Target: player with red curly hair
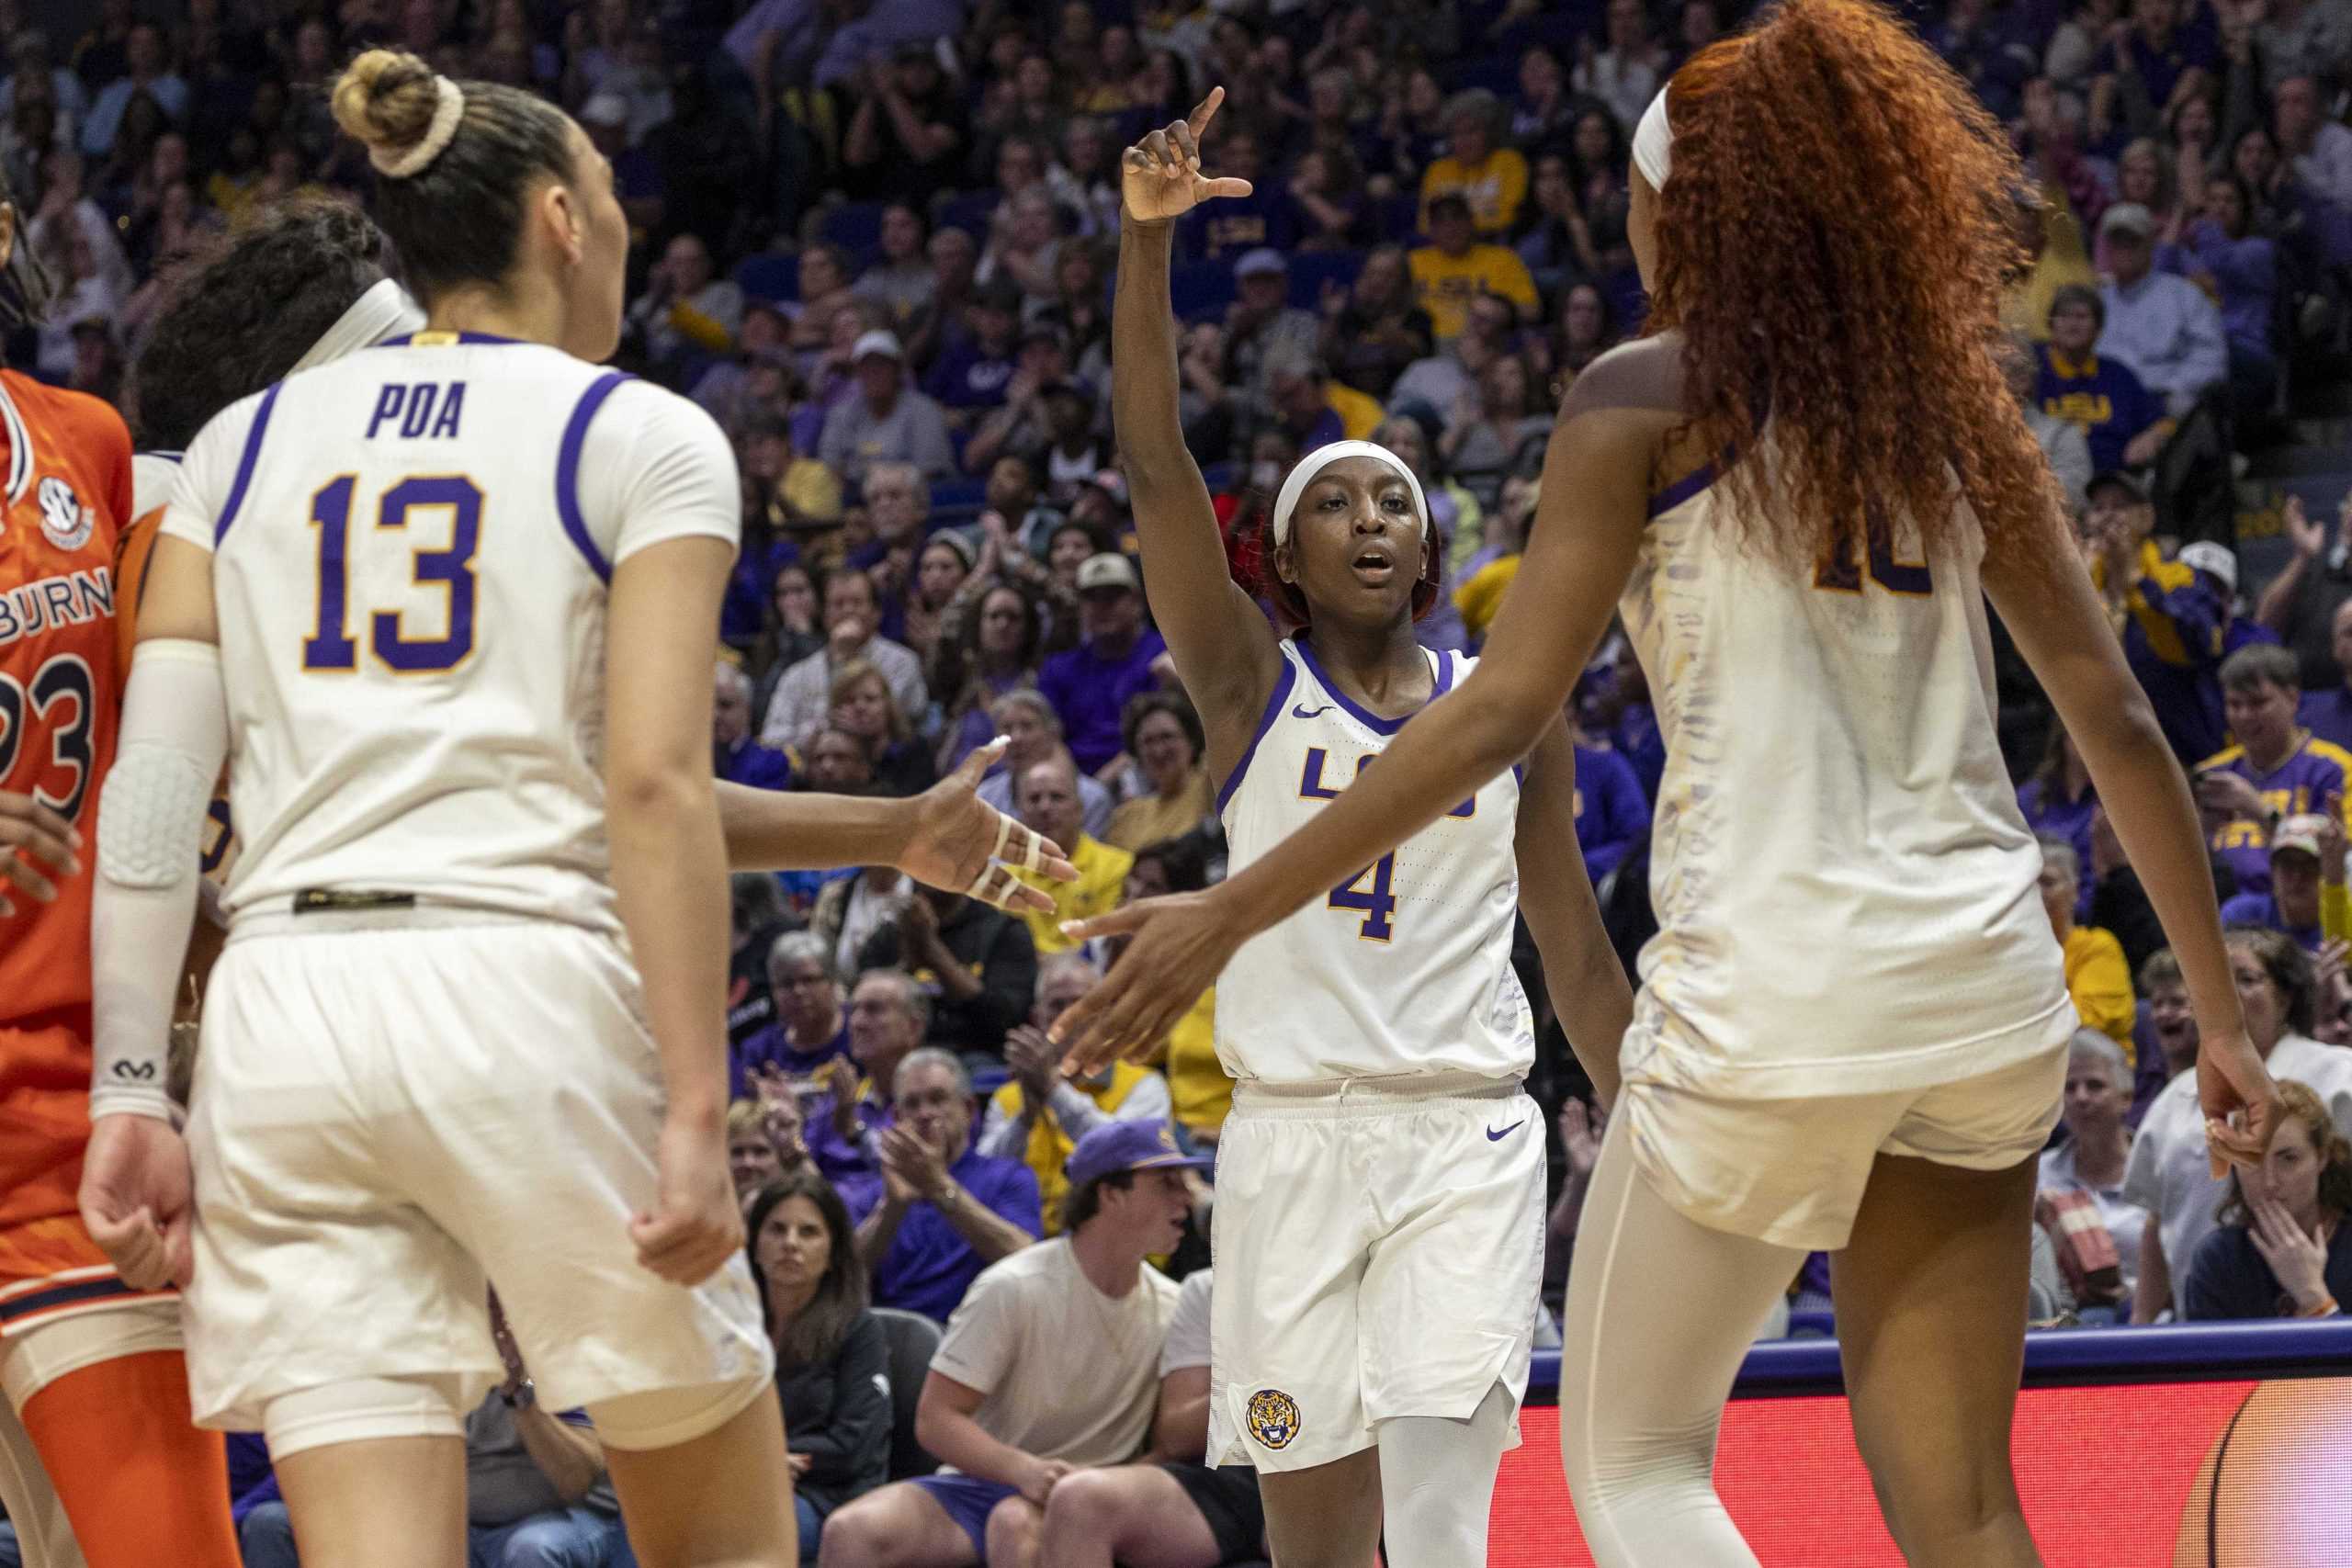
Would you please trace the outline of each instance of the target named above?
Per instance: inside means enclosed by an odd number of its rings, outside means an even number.
[[[1250,940],[1434,819],[1524,754],[1555,720],[1612,613],[1621,611],[1656,698],[1669,756],[1658,795],[1652,882],[1661,931],[1642,955],[1644,988],[1619,1052],[1585,1055],[1611,1117],[1570,1274],[1561,1393],[1564,1455],[1582,1528],[1600,1564],[1753,1565],[1710,1480],[1720,1411],[1751,1337],[1810,1249],[1829,1249],[1855,1433],[1896,1542],[1911,1564],[2036,1564],[2009,1465],[2036,1156],[2057,1115],[2074,1012],[2035,890],[2040,854],[2016,807],[1994,732],[1985,597],[1996,605],[2081,750],[2182,964],[2200,1024],[2199,1086],[2216,1159],[2256,1160],[2278,1115],[2277,1092],[2246,1038],[2223,948],[2202,837],[2187,785],[2064,535],[2062,505],[1996,360],[2000,281],[2020,259],[2008,221],[2021,171],[1964,85],[1889,13],[1866,0],[1789,0],[1678,72],[1635,136],[1630,236],[1655,306],[1649,334],[1589,367],[1563,401],[1525,562],[1475,673],[1399,732],[1378,762],[1297,832],[1210,892],[1136,906],[1080,926],[1079,934],[1137,933],[1108,980],[1057,1024],[1079,1066],[1151,1042]]]

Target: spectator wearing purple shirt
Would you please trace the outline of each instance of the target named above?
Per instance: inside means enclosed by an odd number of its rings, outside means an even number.
[[[2086,765],[2062,724],[2053,716],[2042,757],[2034,773],[2018,791],[2018,808],[2035,835],[2062,837],[2075,847],[2080,865],[2093,866],[2092,824],[2098,802]],[[2095,877],[2085,876],[2076,908],[2076,920],[2088,924]]]
[[[2352,750],[2352,599],[2336,605],[2331,620],[2331,644],[2335,660],[2344,678],[2324,689],[2305,693],[2299,704],[2297,718],[2315,738]]]
[[[944,346],[924,377],[923,389],[946,411],[951,422],[966,422],[1005,402],[1015,372],[1021,294],[1017,286],[1001,277],[980,287],[967,310],[969,336]]]
[[[778,790],[790,788],[795,772],[789,756],[782,750],[763,745],[752,735],[751,720],[752,682],[740,666],[723,659],[716,663],[713,732],[715,777],[723,781],[752,787]]]
[[[837,1185],[854,1178],[874,1179],[878,1173],[878,1154],[874,1137],[891,1124],[892,1107],[888,1086],[893,1082],[899,1066],[921,1045],[930,1020],[927,1000],[912,977],[901,970],[876,969],[859,976],[852,991],[847,1027],[850,1065],[826,1065],[831,1092],[826,1100],[810,1108],[808,1141],[813,1158]]]
[[[827,1068],[832,1061],[851,1058],[850,1030],[827,942],[808,931],[791,931],[775,941],[766,958],[765,976],[775,1010],[773,1021],[730,1049],[730,1097],[742,1099],[752,1092],[751,1074],[779,1071],[797,1077],[811,1077]]]
[[[1121,753],[1121,717],[1127,701],[1156,684],[1153,665],[1166,650],[1162,637],[1144,626],[1144,604],[1135,566],[1123,553],[1104,552],[1081,562],[1076,578],[1080,602],[1080,646],[1045,661],[1037,686],[1062,720],[1067,744],[1083,774],[1092,776]]]
[[[1575,747],[1575,819],[1578,844],[1589,877],[1598,886],[1647,837],[1651,822],[1650,811],[1638,777],[1629,761],[1606,748],[1579,744]]]
[[[2161,120],[2167,123],[2177,100],[2190,96],[2211,80],[2220,58],[2211,26],[2183,23],[2181,0],[2134,0],[2129,31],[2100,50],[2093,63],[2094,79],[2089,103],[2090,138],[2094,147],[2105,147],[2114,136],[2147,133]]]
[[[2321,812],[2289,818],[2273,835],[2270,850],[2270,887],[2267,893],[2242,893],[2223,903],[2220,914],[2225,926],[2248,925],[2277,931],[2293,939],[2306,953],[2316,954],[2322,943],[2321,899],[2326,856],[2332,848],[2336,859],[2335,880],[2340,883],[2343,837],[2339,824],[2332,833],[2330,818]]]
[[[972,1145],[977,1107],[968,1075],[952,1052],[925,1047],[906,1057],[896,1071],[893,1098],[894,1122],[874,1135],[881,1179],[858,1184],[842,1193],[856,1223],[857,1250],[872,1274],[874,1305],[912,1311],[944,1323],[981,1269],[1039,1239],[1043,1217],[1035,1177],[1023,1162],[981,1156]]]
[[[2295,721],[2300,694],[2295,656],[2285,648],[2260,645],[2242,649],[2222,663],[2221,677],[2230,728],[2238,741],[2198,766],[2198,794],[2209,823],[2215,823],[2211,847],[2234,875],[2241,892],[2267,892],[2270,886],[2269,841],[2285,818],[2320,810],[2342,811],[2352,768],[2352,753],[2314,737]]]
[[[2263,409],[2275,390],[2278,367],[2273,334],[2279,281],[2276,242],[2254,231],[2256,198],[2245,183],[2232,173],[2210,181],[2204,216],[2190,225],[2187,237],[2199,268],[2212,278],[2218,293],[2234,405],[2246,412]]]

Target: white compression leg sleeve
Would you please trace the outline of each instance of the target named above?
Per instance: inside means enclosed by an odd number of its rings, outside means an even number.
[[[117,757],[101,793],[92,922],[94,1066],[91,1101],[93,1118],[120,1111],[170,1119],[165,1065],[175,996],[198,903],[202,824],[228,749],[229,728],[219,652],[211,643],[158,638],[139,644],[125,694]]]
[[[1566,1303],[1560,1399],[1563,1460],[1579,1525],[1600,1568],[1757,1568],[1758,1560],[1741,1538],[1713,1489],[1713,1470],[1722,1411],[1745,1355],[1773,1302],[1782,1295],[1805,1258],[1803,1251],[1704,1227],[1674,1209],[1651,1188],[1636,1168],[1626,1114],[1612,1116],[1579,1222]]]
[[[1508,1392],[1499,1382],[1490,1390],[1471,1418],[1399,1417],[1381,1423],[1376,1433],[1382,1487],[1383,1532],[1387,1562],[1415,1568],[1485,1564],[1487,1560],[1487,1532],[1498,1465],[1510,1432],[1512,1406]]]

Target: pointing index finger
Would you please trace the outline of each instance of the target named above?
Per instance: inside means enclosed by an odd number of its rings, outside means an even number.
[[[1189,129],[1196,138],[1202,134],[1216,114],[1223,100],[1225,91],[1220,85],[1213,87],[1187,118]]]

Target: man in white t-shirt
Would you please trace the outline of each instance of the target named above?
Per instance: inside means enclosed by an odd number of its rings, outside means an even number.
[[[2172,1275],[2185,1275],[2199,1244],[2218,1226],[2218,1207],[2229,1190],[2228,1179],[2212,1177],[2194,1067],[2177,1076],[2151,1104],[2132,1146],[2121,1197],[2151,1213],[2141,1245],[2132,1321],[2151,1324],[2175,1301]],[[2308,959],[2283,933],[2239,929],[2229,932],[2230,956],[2253,1040],[2275,1038],[2264,1059],[2273,1079],[2301,1081],[2319,1094],[2337,1129],[2352,1137],[2352,1049],[2321,1043],[2308,1036],[2313,1023],[2315,985]]]
[[[941,1473],[889,1485],[846,1506],[827,1519],[820,1561],[823,1568],[1025,1568],[1035,1562],[1049,1497],[1062,1478],[1085,1468],[1122,1464],[1145,1449],[1159,1392],[1159,1367],[1179,1288],[1146,1261],[1176,1247],[1193,1206],[1184,1173],[1209,1162],[1182,1154],[1169,1122],[1116,1122],[1089,1132],[1069,1159],[1064,1236],[1015,1252],[981,1273],[951,1319],[922,1393],[917,1417],[918,1440],[944,1465]]]
[[[1204,1464],[1209,1411],[1212,1270],[1201,1269],[1184,1280],[1160,1359],[1160,1393],[1151,1453],[1145,1463],[1076,1472],[1055,1488],[1046,1514],[1038,1568],[1114,1568],[1114,1564],[1148,1562],[1152,1568],[1203,1568],[1269,1554],[1256,1470],[1247,1464],[1216,1468]]]

